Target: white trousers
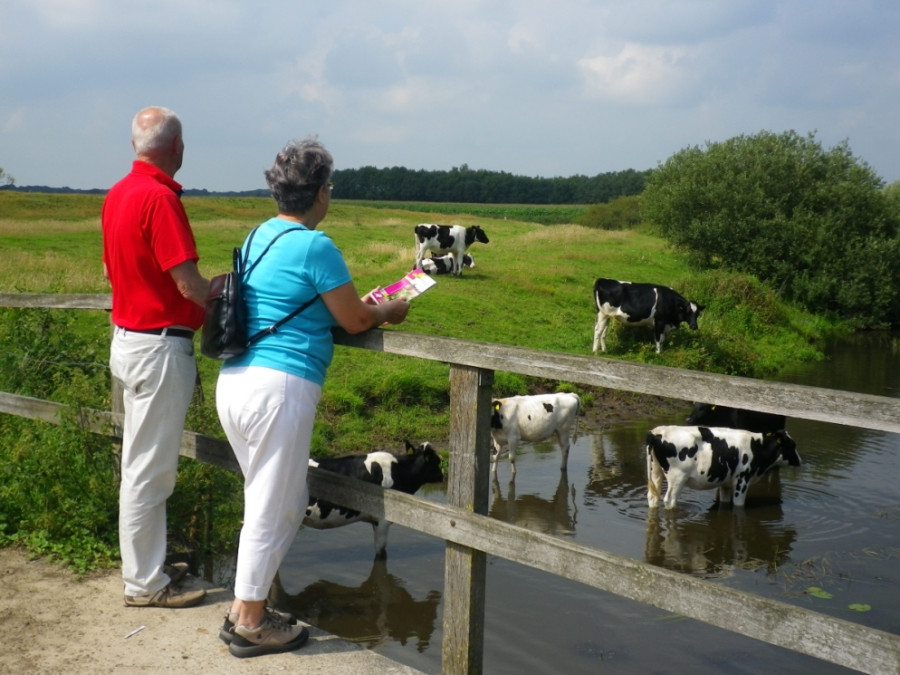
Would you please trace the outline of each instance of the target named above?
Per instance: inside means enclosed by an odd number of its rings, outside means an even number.
[[[167,540],[166,501],[174,490],[184,423],[196,380],[197,369],[192,341],[186,338],[168,337],[129,332],[116,328],[111,342],[110,363],[111,375],[122,383],[124,391],[124,421],[119,508],[119,536],[122,559],[122,572],[126,595],[152,594],[166,586],[171,579],[163,572]]]
[[[266,601],[278,569],[291,544],[304,516],[308,503],[307,472],[313,424],[321,390],[319,385],[294,375],[263,367],[245,367],[222,369],[217,382],[216,395],[218,415],[244,476],[244,519],[239,542],[234,593],[242,601]]]

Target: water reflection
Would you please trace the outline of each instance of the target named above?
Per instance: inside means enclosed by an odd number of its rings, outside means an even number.
[[[321,579],[309,585],[296,594],[287,594],[278,576],[273,587],[272,601],[275,606],[291,612],[302,620],[367,648],[374,648],[393,640],[403,645],[414,638],[417,652],[424,652],[429,646],[435,627],[441,593],[436,590],[429,591],[423,600],[415,600],[404,586],[403,580],[389,573],[386,560],[375,560],[368,578],[355,587]]]
[[[517,496],[515,479],[511,478],[507,487],[507,496],[503,497],[500,484],[495,475],[492,479],[492,496],[489,508],[489,514],[492,518],[526,528],[532,531],[556,535],[570,535],[574,533],[577,516],[577,505],[575,501],[575,484],[570,484],[567,471],[559,471],[559,480],[552,498],[548,500],[534,494],[525,494]]]
[[[710,577],[729,577],[735,568],[754,570],[763,569],[771,575],[790,560],[790,553],[797,538],[796,530],[783,524],[783,513],[778,503],[756,508],[719,509],[716,505],[694,517],[686,518],[677,510],[654,509],[648,513],[644,562],[675,570]]]

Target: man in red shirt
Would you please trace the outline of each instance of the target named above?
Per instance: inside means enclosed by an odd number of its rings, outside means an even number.
[[[200,604],[206,593],[202,590],[181,590],[177,585],[188,567],[165,565],[167,537],[166,502],[175,486],[183,426],[197,377],[193,333],[202,326],[209,283],[198,271],[196,243],[180,197],[182,186],[173,179],[182,164],[184,149],[181,122],[175,113],[159,106],[140,110],[132,121],[132,144],[137,157],[130,173],[110,189],[102,207],[103,255],[104,271],[112,286],[112,320],[114,328],[110,354],[110,371],[124,391],[124,425],[121,464],[119,532],[126,605],[179,608]]]

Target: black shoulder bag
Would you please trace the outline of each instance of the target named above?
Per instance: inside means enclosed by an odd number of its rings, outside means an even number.
[[[235,247],[233,251],[233,271],[211,278],[210,289],[205,302],[205,315],[200,348],[202,354],[210,358],[224,360],[243,353],[249,346],[265,336],[274,333],[285,323],[295,317],[318,299],[318,294],[283,318],[269,326],[248,337],[246,321],[246,308],[243,296],[242,282],[270,248],[282,235],[303,228],[290,228],[276,235],[254,262],[247,268],[247,263],[250,247],[257,228],[251,232],[246,245],[246,252],[242,255],[241,248]]]

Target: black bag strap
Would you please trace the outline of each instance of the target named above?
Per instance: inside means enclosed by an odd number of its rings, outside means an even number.
[[[248,238],[242,261],[240,248],[234,248],[234,260],[235,270],[240,274],[242,284],[244,279],[281,236],[289,232],[302,230],[306,228],[290,228],[279,233],[272,239],[263,251],[249,267],[247,267],[249,252],[253,237],[257,231],[258,227],[251,232]],[[276,332],[281,326],[295,317],[311,305],[320,297],[317,293],[315,296],[280,320],[250,336],[247,342],[248,347],[263,337]]]
[[[306,229],[297,227],[287,229],[277,234],[269,243],[262,252],[248,268],[247,263],[249,256],[249,252],[253,237],[258,229],[258,227],[251,232],[248,238],[240,271],[242,278],[250,273],[279,238],[285,234],[294,231],[298,231]]]
[[[275,333],[283,324],[292,319],[314,303],[319,297],[318,293],[317,295],[278,321],[266,328],[261,330],[248,338],[247,346],[249,346],[263,337],[269,334]]]

